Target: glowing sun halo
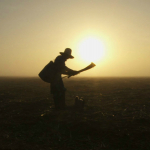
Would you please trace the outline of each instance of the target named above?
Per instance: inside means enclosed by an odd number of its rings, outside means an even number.
[[[97,38],[91,37],[89,37],[81,41],[78,48],[80,57],[85,61],[96,62],[100,60],[104,55],[104,46],[102,42],[103,41],[101,41]]]

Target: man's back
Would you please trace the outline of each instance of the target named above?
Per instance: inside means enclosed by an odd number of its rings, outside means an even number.
[[[65,61],[66,61],[64,57],[62,55],[58,55],[60,56],[57,56],[54,62],[55,67],[57,72],[60,72],[65,69]]]

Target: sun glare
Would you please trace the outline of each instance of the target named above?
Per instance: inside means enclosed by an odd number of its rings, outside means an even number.
[[[79,47],[78,48],[80,57],[85,61],[96,62],[103,58],[104,54],[104,46],[103,42],[99,39],[94,37],[90,37],[86,38],[79,43]]]

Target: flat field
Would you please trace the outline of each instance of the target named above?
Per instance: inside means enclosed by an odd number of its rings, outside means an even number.
[[[52,97],[50,94],[50,85],[42,81],[38,78],[0,78],[0,149],[7,150],[11,149],[53,150],[99,150],[103,149],[114,150],[150,150],[150,78],[76,78],[64,79],[64,84],[67,89],[66,96],[66,104],[69,106],[64,110],[55,110],[53,107],[53,102]],[[76,94],[85,100],[85,108],[82,110],[73,109],[74,101]]]

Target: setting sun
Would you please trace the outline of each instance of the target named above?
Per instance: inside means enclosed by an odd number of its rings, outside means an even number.
[[[102,41],[95,37],[88,37],[86,38],[80,42],[78,48],[80,57],[85,61],[92,62],[96,62],[100,60],[104,55],[104,45]]]

